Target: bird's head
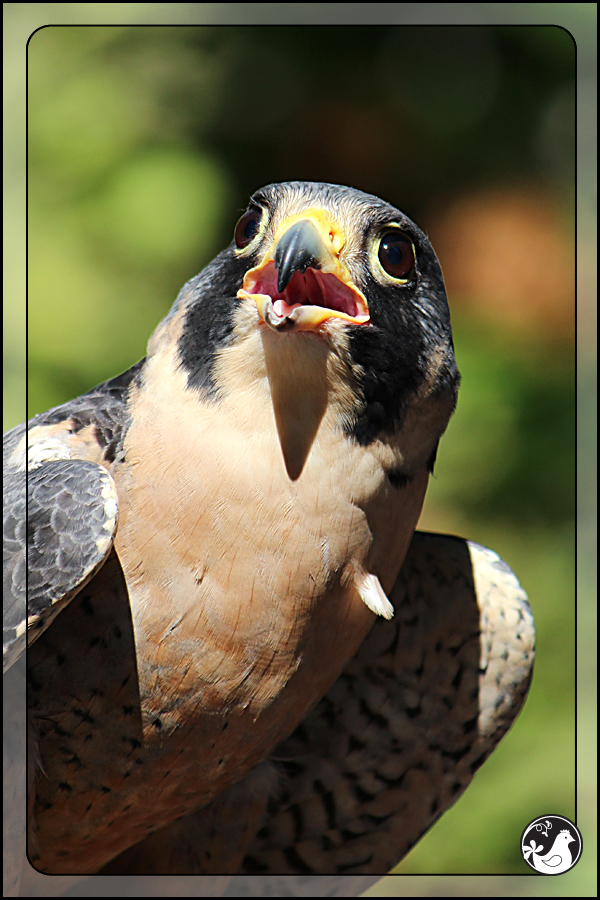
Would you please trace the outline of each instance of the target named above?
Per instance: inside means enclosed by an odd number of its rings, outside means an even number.
[[[576,840],[567,829],[562,829],[558,836],[562,841],[567,844]]]
[[[257,191],[236,226],[232,243],[184,287],[165,324],[175,317],[181,322],[178,338],[179,363],[187,375],[188,385],[216,398],[224,392],[223,360],[245,341],[247,357],[264,353],[271,383],[291,371],[296,382],[307,371],[313,380],[304,393],[318,390],[319,371],[346,382],[352,399],[343,412],[343,429],[363,445],[397,429],[413,396],[424,393],[448,395],[453,409],[458,378],[452,343],[450,318],[440,266],[428,238],[404,213],[379,198],[348,187],[318,183],[293,182],[269,185]],[[324,361],[328,358],[336,360],[335,377]],[[257,368],[248,357],[248,378]]]

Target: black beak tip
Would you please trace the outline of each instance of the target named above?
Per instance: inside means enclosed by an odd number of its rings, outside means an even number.
[[[292,270],[288,271],[281,267],[277,267],[277,261],[275,266],[278,268],[278,272],[277,289],[279,293],[283,293],[289,282],[294,273]]]

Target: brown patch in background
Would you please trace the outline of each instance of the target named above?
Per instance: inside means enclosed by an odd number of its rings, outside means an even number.
[[[561,211],[544,192],[529,188],[506,187],[486,190],[457,199],[431,216],[429,235],[441,263],[452,308],[473,310],[519,331],[535,331],[552,340],[571,341],[574,335],[575,269],[574,210]]]

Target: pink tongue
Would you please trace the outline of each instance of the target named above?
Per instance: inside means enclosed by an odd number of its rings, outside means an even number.
[[[274,301],[273,306],[275,313],[281,317],[288,315],[296,308],[302,304],[296,303],[292,305],[288,305],[284,299],[279,299]]]

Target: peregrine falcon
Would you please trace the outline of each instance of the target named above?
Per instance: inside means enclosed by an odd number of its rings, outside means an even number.
[[[428,238],[404,213],[374,196],[332,184],[294,182],[267,186],[254,194],[229,246],[184,288],[150,339],[147,356],[123,374],[11,431],[4,438],[4,661],[8,669],[27,646],[30,781],[29,859],[40,873],[385,873],[456,798],[515,717],[527,692],[533,656],[533,625],[527,601],[514,576],[495,554],[456,538],[415,533],[438,444],[455,407],[459,378],[441,269]]]

